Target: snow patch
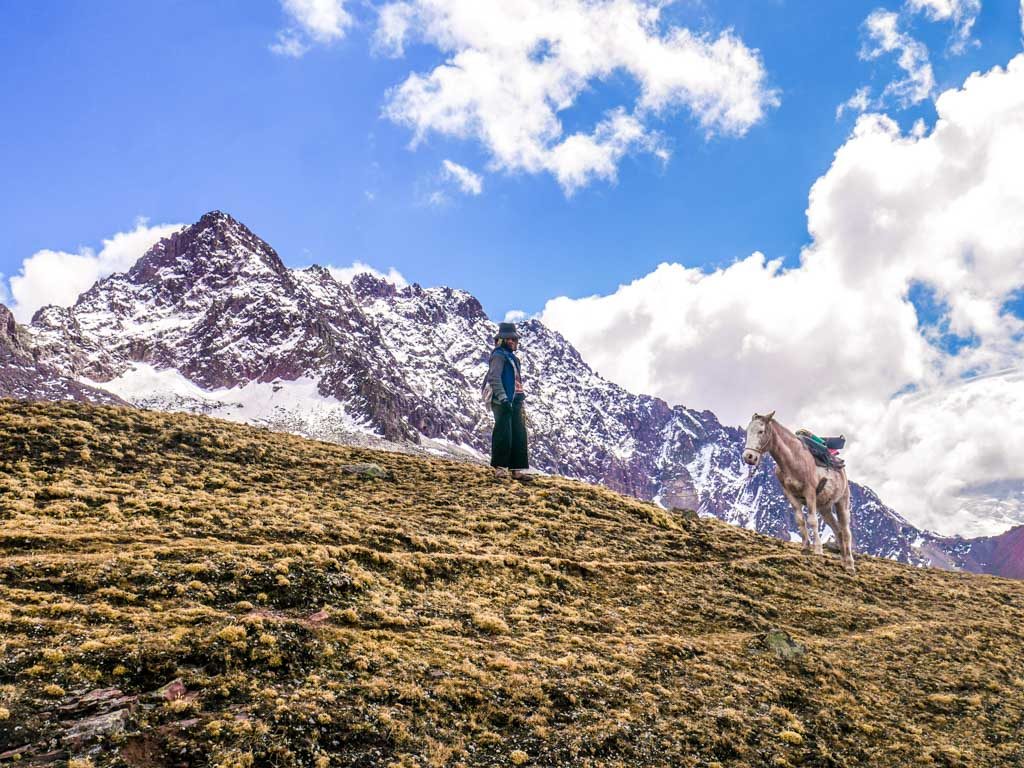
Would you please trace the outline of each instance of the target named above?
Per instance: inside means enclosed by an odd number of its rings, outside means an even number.
[[[206,414],[236,422],[258,425],[324,440],[336,440],[343,436],[355,434],[379,435],[368,423],[349,414],[341,401],[320,394],[317,382],[307,376],[295,380],[253,381],[239,387],[205,390],[174,369],[158,369],[146,363],[136,363],[122,375],[107,382],[85,382],[93,386],[107,390],[138,406],[157,410]]]

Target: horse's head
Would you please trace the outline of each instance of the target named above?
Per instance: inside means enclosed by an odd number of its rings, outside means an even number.
[[[774,418],[775,410],[769,414],[763,416],[755,413],[746,431],[747,435],[745,447],[742,456],[743,461],[752,467],[757,465],[765,452],[767,451],[772,438],[770,426]]]

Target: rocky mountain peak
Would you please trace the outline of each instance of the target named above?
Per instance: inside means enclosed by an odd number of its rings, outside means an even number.
[[[386,298],[395,296],[398,290],[395,284],[364,271],[364,273],[356,274],[351,280],[350,285],[353,291],[360,300],[370,300],[378,298]]]
[[[223,280],[268,277],[286,279],[289,271],[273,248],[228,214],[217,210],[203,215],[195,224],[188,226],[155,244],[128,272],[128,279],[134,284],[146,284],[159,280],[170,287],[187,285],[206,278]]]

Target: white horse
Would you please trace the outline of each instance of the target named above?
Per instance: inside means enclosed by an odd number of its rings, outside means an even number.
[[[770,454],[776,463],[775,472],[784,494],[794,510],[795,521],[802,537],[804,553],[810,553],[812,544],[808,528],[813,538],[813,550],[815,554],[823,554],[818,525],[818,511],[834,532],[839,542],[843,567],[850,573],[855,573],[850,524],[850,490],[845,470],[819,467],[808,449],[796,435],[774,420],[775,411],[765,416],[755,414],[747,428],[746,444],[742,456],[743,460],[752,467],[757,465],[765,453]],[[806,504],[807,510],[805,522],[803,509]]]

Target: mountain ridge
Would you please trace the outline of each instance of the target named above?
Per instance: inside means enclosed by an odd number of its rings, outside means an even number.
[[[489,415],[477,400],[494,326],[475,297],[457,288],[399,287],[366,273],[341,284],[322,266],[288,269],[273,248],[228,214],[216,210],[153,246],[126,272],[103,277],[70,308],[42,307],[22,334],[36,359],[65,379],[146,407],[206,413],[342,442],[376,438],[444,454],[479,458],[487,452]],[[712,412],[672,406],[657,398],[633,394],[598,375],[563,337],[534,318],[522,323],[524,372],[528,387],[532,460],[542,470],[595,483],[670,507],[687,508],[790,541],[797,535],[791,514],[767,463],[749,477],[740,459],[741,431],[721,424]],[[940,537],[915,528],[864,487],[854,485],[853,525],[856,550],[915,564],[988,570],[1014,567],[991,554],[998,546]]]

